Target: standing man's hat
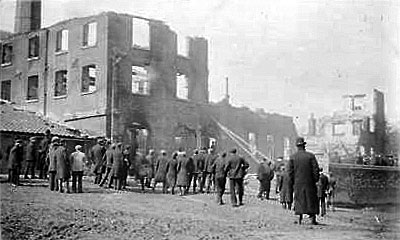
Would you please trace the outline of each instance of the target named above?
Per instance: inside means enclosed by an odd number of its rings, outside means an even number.
[[[306,145],[306,143],[303,137],[300,137],[296,139],[296,146],[302,146]]]

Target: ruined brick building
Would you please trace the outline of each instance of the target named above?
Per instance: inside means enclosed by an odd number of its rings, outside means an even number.
[[[297,134],[291,118],[276,114],[256,113],[248,109],[236,108],[227,103],[209,104],[208,83],[208,41],[200,37],[187,38],[187,52],[178,53],[177,34],[161,21],[111,12],[107,12],[92,16],[71,19],[60,22],[45,28],[40,27],[41,4],[39,0],[18,0],[15,29],[15,34],[1,40],[1,98],[55,120],[60,121],[79,129],[85,129],[94,135],[103,136],[133,144],[141,151],[153,147],[171,150],[180,147],[188,149],[201,146],[210,146],[210,141],[217,142],[216,146],[230,146],[229,141],[214,122],[215,118],[235,130],[245,139],[251,141],[253,145],[262,151],[269,151],[271,157],[284,156],[284,144],[287,149]]]
[[[385,154],[385,128],[386,130],[384,95],[381,91],[374,89],[372,94],[365,94],[347,95],[343,96],[345,101],[343,109],[338,111],[333,112],[331,116],[326,116],[316,119],[312,115],[309,120],[308,142],[314,143],[310,146],[314,147],[316,152],[326,152],[329,156],[332,162],[353,163],[357,156],[364,155],[370,156],[376,154]]]

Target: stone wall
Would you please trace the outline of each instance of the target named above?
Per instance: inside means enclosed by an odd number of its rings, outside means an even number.
[[[337,181],[337,192],[335,200],[339,204],[362,205],[391,204],[395,204],[399,202],[400,176],[400,168],[375,166],[360,166],[348,164],[330,164],[329,169],[333,176]]]

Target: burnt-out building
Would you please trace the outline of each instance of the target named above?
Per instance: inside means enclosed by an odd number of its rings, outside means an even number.
[[[42,114],[48,118],[63,122],[78,129],[84,129],[93,135],[104,136],[137,146],[138,150],[143,152],[150,148],[165,149],[170,150],[179,148],[190,149],[201,146],[210,146],[210,140],[223,141],[222,133],[214,121],[215,117],[222,121],[229,118],[220,118],[220,106],[209,103],[208,84],[208,41],[201,37],[188,37],[182,54],[179,50],[177,34],[163,22],[131,15],[106,12],[97,15],[66,20],[44,28],[25,21],[36,21],[40,7],[37,0],[18,1],[17,6],[16,22],[21,22],[13,35],[1,40],[1,98],[13,102],[22,107]],[[264,121],[259,127],[269,125],[271,131],[282,128],[289,129],[290,134],[277,133],[275,139],[279,138],[279,143],[296,135],[291,118],[275,115],[285,120]],[[233,129],[242,129],[242,121],[235,121],[228,124]],[[34,13],[32,18],[25,16],[21,20],[18,11]],[[283,155],[283,144],[279,144],[278,151],[274,155]],[[267,140],[268,131],[263,131],[262,139]],[[242,111],[234,110],[239,114],[247,114]],[[233,107],[227,106],[232,111]]]

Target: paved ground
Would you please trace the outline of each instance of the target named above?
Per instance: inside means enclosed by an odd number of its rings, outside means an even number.
[[[233,209],[230,205],[218,206],[215,202],[214,195],[200,194],[181,197],[174,195],[164,195],[158,192],[142,194],[138,192],[137,187],[132,187],[126,192],[117,193],[112,190],[101,189],[85,180],[84,185],[84,194],[63,194],[48,191],[46,182],[39,180],[26,180],[24,185],[16,188],[4,182],[0,184],[1,196],[1,239],[186,239],[324,239],[398,239],[400,235],[400,222],[399,209],[394,207],[382,209],[375,209],[371,208],[358,210],[348,209],[338,209],[334,212],[329,212],[327,217],[318,219],[322,225],[314,226],[307,224],[299,226],[293,223],[296,219],[292,212],[284,210],[275,200],[261,201],[249,195],[245,199],[245,206]],[[247,192],[255,193],[254,183],[250,182],[247,186]],[[227,195],[224,200],[229,200]]]

